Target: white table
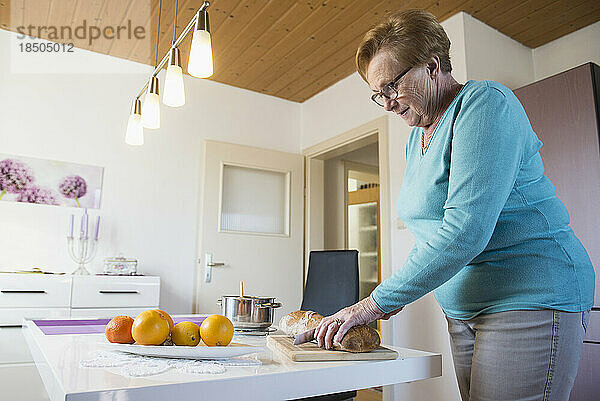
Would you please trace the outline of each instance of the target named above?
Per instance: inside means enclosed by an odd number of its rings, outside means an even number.
[[[154,401],[181,401],[205,399],[224,400],[245,400],[278,401],[420,380],[440,376],[442,363],[440,354],[393,347],[400,354],[397,360],[383,361],[293,362],[284,356],[267,348],[257,356],[262,362],[262,366],[228,367],[224,374],[182,374],[171,370],[155,376],[134,378],[122,376],[103,368],[86,368],[80,366],[80,361],[87,359],[99,348],[97,343],[103,340],[104,334],[70,335],[44,335],[38,327],[29,320],[23,320],[23,330],[29,347],[49,395],[51,401]],[[237,336],[233,341],[264,345],[266,341],[265,337]]]

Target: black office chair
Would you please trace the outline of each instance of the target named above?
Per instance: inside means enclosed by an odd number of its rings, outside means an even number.
[[[308,273],[304,293],[301,310],[311,310],[319,313],[324,316],[332,315],[341,309],[359,301],[359,285],[358,250],[334,250],[332,251],[310,251]]]
[[[359,285],[358,250],[334,250],[332,251],[310,251],[308,272],[301,309],[314,311],[324,316],[332,315],[341,309],[359,301]],[[305,398],[296,401],[335,401],[350,400],[356,396],[356,391],[337,393]]]

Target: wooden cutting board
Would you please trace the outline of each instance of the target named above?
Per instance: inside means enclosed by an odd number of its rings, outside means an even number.
[[[273,350],[277,350],[285,355],[293,361],[301,362],[304,361],[312,362],[317,361],[336,361],[359,360],[386,360],[397,359],[398,353],[382,346],[375,350],[370,352],[360,353],[353,353],[344,351],[328,350],[318,347],[316,343],[310,342],[298,345],[293,345],[294,338],[283,335],[270,335],[267,339],[267,346]]]

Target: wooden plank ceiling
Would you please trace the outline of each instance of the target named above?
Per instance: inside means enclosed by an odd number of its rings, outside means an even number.
[[[600,1],[595,0],[354,0],[212,0],[209,10],[215,70],[212,80],[298,102],[302,102],[354,72],[354,57],[356,49],[364,33],[387,13],[393,10],[420,8],[430,11],[441,21],[460,11],[464,11],[529,47],[534,48],[600,20]],[[77,47],[153,65],[159,0],[0,0],[0,28],[15,31],[19,25],[49,26],[80,25],[83,20],[101,27],[125,25],[131,19],[133,26],[143,26],[149,36],[144,40],[129,39],[88,41],[84,39],[62,40],[62,42],[74,42]],[[172,41],[175,0],[163,0],[160,35],[159,59],[166,53]],[[204,0],[179,0],[177,28],[179,33],[201,5]],[[191,40],[190,34],[181,46],[185,70]],[[39,37],[48,38],[46,33]]]

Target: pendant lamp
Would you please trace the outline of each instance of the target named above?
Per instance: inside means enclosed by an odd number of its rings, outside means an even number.
[[[173,107],[179,107],[185,105],[185,94],[183,78],[183,73],[181,65],[181,56],[179,48],[175,46],[177,38],[176,32],[177,26],[178,0],[175,1],[175,11],[173,35],[173,43],[169,55],[169,60],[165,80],[165,85],[163,95],[163,103],[168,106]]]
[[[134,145],[136,146],[143,145],[144,142],[143,137],[143,128],[141,122],[141,101],[137,97],[133,104],[131,113],[129,117],[126,134],[125,142],[129,145]]]
[[[193,76],[199,78],[206,78],[212,76],[213,72],[213,63],[211,43],[211,39],[208,14],[206,10],[199,11],[193,34],[190,55],[188,65],[188,73]]]

